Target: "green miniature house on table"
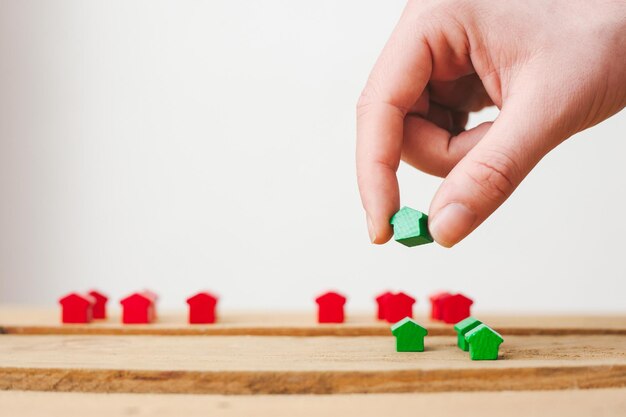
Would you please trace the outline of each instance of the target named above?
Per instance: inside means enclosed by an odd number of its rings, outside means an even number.
[[[428,218],[426,214],[408,207],[403,207],[391,218],[390,222],[394,230],[394,240],[406,246],[411,247],[434,242],[428,230]]]
[[[484,324],[481,324],[466,333],[465,338],[469,346],[470,358],[473,360],[496,360],[498,356],[499,347],[503,340],[502,336],[497,332]]]
[[[457,333],[458,347],[464,351],[469,351],[469,345],[465,338],[466,333],[478,326],[483,323],[482,322],[472,317],[468,317],[454,325],[454,329]]]
[[[427,329],[421,326],[412,319],[406,316],[405,318],[391,326],[391,331],[396,339],[396,352],[420,352],[424,351],[424,338],[428,333]]]

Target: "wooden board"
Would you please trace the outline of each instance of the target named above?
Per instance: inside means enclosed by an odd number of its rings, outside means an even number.
[[[119,316],[115,315],[104,321],[99,321],[85,325],[61,325],[59,309],[41,309],[10,307],[0,307],[0,333],[9,334],[68,334],[119,335],[170,335],[175,336],[194,335],[323,336],[382,336],[389,335],[389,324],[375,320],[371,314],[349,314],[345,324],[316,324],[315,313],[289,312],[274,313],[264,312],[226,312],[220,315],[218,324],[210,325],[188,325],[186,316],[182,313],[160,312],[158,322],[147,325],[121,325]],[[626,315],[599,316],[567,315],[531,315],[475,314],[478,318],[505,335],[626,335]],[[439,322],[434,322],[423,316],[417,316],[416,320],[427,328],[431,336],[446,335],[455,335],[452,326]]]
[[[489,417],[553,417],[557,416],[580,417],[622,417],[626,415],[626,389],[600,389],[571,391],[448,393],[424,394],[386,394],[315,396],[243,396],[187,395],[120,394],[64,393],[26,392],[20,391],[0,392],[0,409],[3,415],[14,417],[56,417],[79,416],[100,417],[123,416],[151,416],[158,417],[175,416],[195,417],[215,415],[222,417],[294,417],[334,416],[351,417],[378,417],[386,415],[419,415],[443,417],[474,416]]]
[[[212,336],[65,336],[59,335],[37,336],[2,335],[0,339],[0,389],[23,390],[150,393],[280,394],[387,393],[439,391],[547,390],[581,388],[626,387],[626,336],[618,335],[584,336],[508,336],[502,346],[500,361],[469,361],[468,354],[456,348],[454,337],[427,337],[425,353],[395,353],[393,337],[354,337]]]

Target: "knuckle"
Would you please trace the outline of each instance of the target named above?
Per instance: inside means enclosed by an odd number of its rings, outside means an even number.
[[[371,107],[375,104],[379,102],[384,101],[381,97],[381,90],[375,77],[371,75],[368,80],[366,85],[362,91],[357,102],[356,108],[357,110],[357,115],[361,115],[368,112]]]
[[[403,117],[408,110],[403,104],[403,97],[390,89],[384,87],[384,83],[380,80],[385,79],[385,75],[375,70],[370,76],[358,99],[356,107],[358,117],[362,116],[374,109],[389,109],[402,113]]]
[[[359,97],[356,106],[357,117],[360,117],[367,113],[373,101],[370,95],[368,95],[366,90],[363,90],[363,91]]]
[[[488,199],[494,201],[502,201],[509,197],[521,180],[518,164],[505,152],[494,150],[482,155],[480,159],[474,159],[471,168],[468,172],[468,176],[475,183],[482,194]]]

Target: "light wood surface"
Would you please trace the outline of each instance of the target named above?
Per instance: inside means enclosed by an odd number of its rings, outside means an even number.
[[[14,417],[66,417],[70,416],[113,417],[117,416],[194,417],[214,415],[222,417],[294,417],[332,416],[353,417],[377,417],[389,415],[422,415],[433,417],[479,416],[484,417],[553,417],[557,416],[580,417],[622,417],[626,415],[626,389],[600,389],[592,390],[533,392],[490,392],[468,393],[404,394],[390,394],[311,396],[234,396],[200,395],[109,394],[28,392],[18,391],[0,392],[0,409],[3,415]]]
[[[587,336],[507,336],[501,348],[501,358],[497,361],[470,361],[467,353],[457,348],[453,337],[427,337],[425,353],[395,353],[393,337],[346,337],[184,336],[35,336],[2,335],[0,339],[0,389],[58,391],[164,393],[266,394],[306,394],[497,390],[535,390],[614,387],[626,387],[626,336],[615,335]]]
[[[159,312],[158,322],[147,325],[122,325],[117,314],[104,321],[98,321],[85,325],[64,325],[60,323],[60,310],[6,306],[0,308],[0,333],[11,334],[68,334],[121,335],[199,335],[318,336],[382,336],[389,335],[389,324],[375,320],[373,314],[348,314],[346,324],[317,324],[314,309],[310,313],[296,312],[220,312],[218,323],[211,325],[189,325],[183,312]],[[505,335],[626,335],[626,315],[534,315],[484,314],[477,313],[475,316]],[[439,322],[434,322],[423,316],[417,316],[416,321],[428,328],[430,336],[445,335],[455,335],[452,326]]]

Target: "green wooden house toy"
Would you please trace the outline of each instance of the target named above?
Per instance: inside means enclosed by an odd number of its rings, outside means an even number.
[[[458,347],[464,351],[469,351],[469,345],[465,338],[466,333],[473,329],[482,323],[482,322],[472,317],[468,317],[454,325],[454,329],[457,333]]]
[[[405,318],[391,326],[391,331],[396,339],[396,352],[420,352],[424,351],[424,338],[428,333],[427,329],[421,326],[412,319],[406,316]]]
[[[469,346],[470,358],[473,360],[496,360],[498,357],[498,352],[500,344],[504,341],[501,335],[494,330],[484,324],[481,324],[466,333],[465,338]]]
[[[394,230],[394,239],[398,242],[406,246],[411,247],[434,242],[428,230],[428,218],[426,214],[408,207],[403,207],[391,218],[390,222]]]

